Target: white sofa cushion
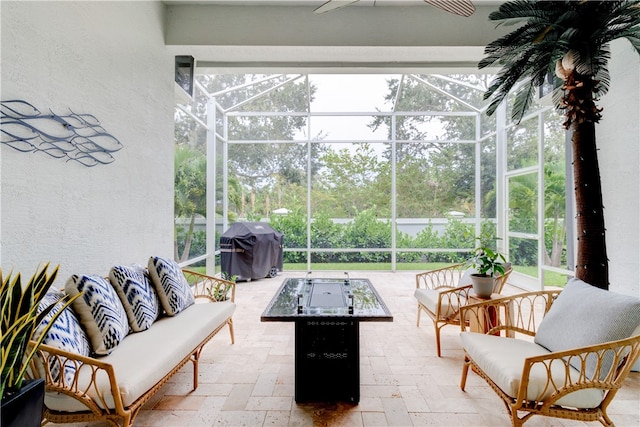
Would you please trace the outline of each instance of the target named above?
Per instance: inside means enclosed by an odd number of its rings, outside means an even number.
[[[511,397],[516,398],[520,387],[525,358],[547,354],[548,350],[533,342],[523,340],[469,332],[461,332],[461,338],[462,346],[473,360],[505,393]],[[580,408],[596,408],[602,400],[604,395],[603,391],[598,389],[582,389],[569,394],[555,402],[559,405]],[[544,400],[553,393],[553,389],[547,389],[547,372],[541,364],[536,366],[531,370],[527,390],[526,400]],[[566,372],[564,368],[564,363],[555,363],[552,369],[552,375],[556,384],[564,384]],[[580,373],[572,368],[570,372],[571,378],[578,380]]]
[[[176,316],[160,318],[146,331],[128,335],[112,353],[98,360],[113,365],[124,406],[130,405],[134,402],[172,370],[184,357],[192,351],[213,331],[235,312],[236,305],[231,302],[222,302],[212,303],[206,302],[193,305]],[[76,412],[86,410],[84,406],[71,397],[58,393],[48,392],[45,396],[45,402],[48,408],[55,410]],[[100,373],[97,380],[99,392],[106,397],[106,407],[115,408],[110,392],[109,380],[104,373]],[[89,383],[91,372],[83,366],[80,371],[78,388],[83,389]],[[86,391],[92,398],[97,399],[98,393],[93,388]],[[104,408],[98,399],[98,404]]]
[[[148,273],[142,266],[113,266],[110,271],[109,276],[110,280],[120,299],[126,312],[131,329],[135,332],[139,332],[148,329],[159,316],[161,312],[159,299],[155,290],[151,283]]]
[[[147,266],[152,283],[156,290],[163,308],[168,316],[173,316],[177,314],[194,303],[194,294],[181,269],[177,263],[173,260],[156,256],[151,256]]]
[[[640,323],[640,299],[597,288],[578,279],[571,278],[541,322],[536,333],[535,342],[551,351],[557,351],[599,344],[604,342],[628,338]],[[596,355],[590,355],[586,362],[586,371],[589,378],[593,378],[597,362]],[[605,378],[612,364],[613,355],[608,353],[603,359],[600,378]],[[574,358],[570,361],[576,369],[580,369],[581,359]]]
[[[108,279],[100,276],[80,275],[72,275],[65,284],[65,292],[73,297],[80,292],[85,292],[72,303],[73,308],[87,333],[94,353],[98,355],[105,355],[110,353],[126,336],[129,332],[130,328],[125,310],[115,290]]]
[[[416,289],[414,293],[415,298],[422,304],[435,314],[437,307],[439,297],[442,290],[420,289]],[[457,298],[450,298],[446,297],[441,300],[440,317],[443,318],[447,318],[457,313],[459,308],[457,302]],[[460,302],[464,304],[465,298],[461,297]],[[452,300],[457,303],[451,304]]]

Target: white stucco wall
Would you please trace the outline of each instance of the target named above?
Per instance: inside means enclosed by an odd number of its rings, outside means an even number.
[[[94,115],[106,130],[120,140],[124,148],[114,154],[114,163],[89,168],[40,153],[22,153],[2,144],[0,162],[1,173],[0,264],[4,271],[11,269],[30,276],[39,263],[48,261],[61,266],[58,285],[73,273],[107,274],[111,265],[118,263],[146,263],[150,254],[173,256],[173,85],[174,61],[164,44],[163,27],[165,7],[156,2],[23,2],[1,1],[1,100],[17,99],[27,101],[42,111],[88,113]]]
[[[640,57],[627,40],[617,40],[612,45],[612,55],[609,67],[611,75],[611,84],[608,94],[603,97],[600,104],[604,108],[602,121],[596,126],[603,193],[607,245],[610,273],[610,290],[640,296],[640,281],[638,277],[640,269],[640,88]]]

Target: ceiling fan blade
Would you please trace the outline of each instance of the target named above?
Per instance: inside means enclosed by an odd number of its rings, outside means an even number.
[[[314,10],[314,14],[320,14],[347,6],[358,1],[359,0],[329,0]]]
[[[475,11],[475,7],[471,1],[472,0],[423,0],[427,3],[435,7],[454,14],[462,16],[467,17],[471,16]]]

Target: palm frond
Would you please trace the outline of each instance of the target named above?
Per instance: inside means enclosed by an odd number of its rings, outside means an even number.
[[[517,92],[512,110],[512,120],[516,123],[520,122],[530,106],[537,91],[537,87],[532,80],[529,80],[522,89]]]
[[[500,103],[507,97],[512,87],[520,81],[521,77],[519,73],[517,73],[511,69],[503,69],[498,74],[495,79],[487,90],[484,95],[484,99],[492,98],[492,99],[487,109],[487,114],[492,115],[495,111]]]
[[[551,71],[549,67],[540,66],[540,64],[546,64],[555,63],[555,61],[551,61],[550,57],[554,55],[554,50],[539,49],[537,45],[530,45],[520,50],[517,58],[512,59],[511,66],[502,68],[495,79],[486,91],[484,95],[484,99],[494,97],[487,110],[488,115],[492,115],[498,105],[506,98],[511,90],[518,82],[526,80],[532,82],[533,86],[526,91],[526,95],[523,94],[516,98],[518,103],[514,111],[514,120],[519,121],[525,113],[527,108],[531,105],[535,92],[535,88],[543,84],[547,74]]]
[[[597,95],[606,93],[610,82],[607,66],[610,58],[609,42],[623,37],[630,41],[635,50],[640,54],[640,2],[627,0],[615,1],[581,1],[575,0],[553,1],[536,1],[514,0],[500,5],[499,9],[489,15],[489,20],[498,21],[498,26],[519,23],[519,27],[488,44],[485,49],[485,55],[477,65],[482,68],[498,65],[502,67],[495,79],[485,93],[485,99],[491,98],[487,113],[492,114],[517,83],[528,80],[523,89],[516,97],[513,115],[521,118],[531,104],[536,85],[542,84],[547,73],[555,68],[555,63],[569,52],[575,52],[573,64],[577,73],[598,83],[594,89]]]

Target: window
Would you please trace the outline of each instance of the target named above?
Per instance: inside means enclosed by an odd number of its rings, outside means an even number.
[[[192,106],[181,106],[176,118],[177,154],[187,146],[201,154],[210,164],[208,186],[215,180],[215,191],[206,191],[209,209],[200,209],[196,217],[209,226],[195,223],[193,234],[211,229],[219,235],[234,221],[270,221],[273,227],[285,234],[285,269],[297,270],[320,269],[426,269],[436,264],[463,261],[475,245],[475,236],[484,233],[501,236],[518,272],[539,278],[540,261],[556,270],[566,268],[566,237],[563,204],[564,173],[560,173],[564,160],[562,123],[551,108],[540,105],[519,125],[485,116],[482,97],[491,77],[483,75],[375,75],[301,74],[297,75],[231,75],[197,76],[199,91]],[[179,201],[188,198],[200,184],[179,187],[176,179],[177,246],[182,252],[181,234],[190,221],[178,207]],[[501,197],[509,211],[504,224],[499,224]],[[206,248],[217,248],[217,238],[212,237]],[[205,250],[208,262],[214,259],[211,249]],[[216,130],[205,131],[207,122]],[[498,153],[503,140],[504,156]]]

